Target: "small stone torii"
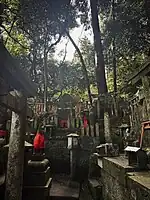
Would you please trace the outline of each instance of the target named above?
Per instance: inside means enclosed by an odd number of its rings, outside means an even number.
[[[5,107],[12,111],[11,130],[9,142],[8,160],[7,165],[6,183],[5,196],[5,200],[22,200],[22,189],[23,177],[24,155],[24,147],[26,127],[26,116],[32,116],[32,112],[27,106],[27,98],[32,96],[32,97],[36,95],[36,88],[34,84],[25,76],[25,72],[23,72],[7,50],[0,40],[0,76],[8,86],[13,90],[12,95],[6,88],[4,96],[2,93],[0,96],[0,104]],[[3,85],[0,84],[0,89],[1,93],[4,92]]]

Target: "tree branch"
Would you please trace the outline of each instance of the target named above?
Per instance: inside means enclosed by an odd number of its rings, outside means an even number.
[[[65,49],[63,58],[60,64],[60,65],[64,64],[66,58],[67,52],[67,46],[69,41],[67,41],[67,43],[65,45]]]
[[[60,42],[62,35],[61,33],[58,38],[55,42],[50,45],[47,51],[47,55],[51,49]]]
[[[9,35],[10,35],[13,28],[14,24],[16,20],[16,18],[15,16],[11,26],[9,31]],[[8,35],[5,42],[5,46],[6,45],[8,40]]]
[[[1,25],[1,26],[11,39],[12,39],[18,44],[25,49],[29,49],[29,48],[24,46],[16,39],[12,37],[10,33],[5,27],[6,26]]]
[[[90,87],[90,83],[88,75],[85,64],[84,60],[79,48],[74,41],[70,35],[68,31],[66,31],[66,33],[68,37],[72,43],[78,54],[80,58],[80,60],[82,64],[83,75],[85,76],[87,88],[89,99],[91,105],[92,107],[92,99]]]

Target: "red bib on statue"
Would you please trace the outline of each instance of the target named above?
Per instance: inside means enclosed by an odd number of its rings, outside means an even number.
[[[34,139],[34,143],[33,144],[35,149],[40,149],[44,148],[44,143],[45,139],[43,134],[37,133]]]

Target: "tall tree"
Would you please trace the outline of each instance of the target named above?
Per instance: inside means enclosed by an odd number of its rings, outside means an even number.
[[[117,70],[116,68],[117,76],[117,87],[118,93],[124,90],[120,90],[125,81],[127,80],[129,75],[136,69],[141,66],[143,62],[147,57],[147,53],[149,49],[150,42],[150,38],[148,20],[149,12],[147,12],[149,8],[145,2],[148,2],[148,0],[132,0],[123,1],[119,0],[115,1],[115,20],[113,20],[113,13],[112,4],[113,0],[99,0],[100,14],[102,25],[103,25],[102,34],[103,45],[104,49],[105,65],[107,69],[109,84],[107,85],[111,86],[111,92],[114,91],[112,87],[114,82],[113,75],[113,69],[114,71],[113,63],[114,53],[113,49],[114,37],[115,35],[115,50],[116,60]],[[127,93],[127,86],[125,89]]]
[[[147,18],[147,33],[149,39],[150,37],[150,0],[144,0],[145,10]],[[150,46],[149,49],[148,56],[150,56]]]
[[[79,40],[79,47],[83,58],[85,63],[89,79],[91,87],[92,86],[94,86],[95,90],[97,89],[96,85],[95,68],[95,53],[94,46],[89,39],[85,36],[85,37]],[[73,61],[75,63],[80,63],[80,59],[78,54],[76,51],[75,54]]]
[[[59,1],[55,2],[50,2],[46,0],[42,1],[38,1],[35,3],[36,2],[31,0],[29,1],[22,1],[22,9],[23,21],[22,19],[23,26],[30,30],[34,38],[37,38],[36,42],[39,43],[43,38],[43,42],[41,44],[42,48],[41,49],[40,54],[42,54],[43,65],[44,91],[44,110],[47,111],[47,104],[48,76],[48,71],[47,67],[48,63],[48,56],[50,55],[50,51],[54,49],[55,45],[59,43],[61,39],[61,36],[64,35],[64,30],[76,26],[76,24],[75,13],[71,4],[70,5],[70,0]]]
[[[105,73],[105,67],[103,51],[102,43],[101,38],[101,33],[99,24],[98,13],[98,1],[96,0],[90,0],[91,10],[92,21],[92,25],[94,37],[94,43],[96,54],[97,61],[96,64],[96,75],[98,91],[99,95],[102,94],[106,94],[107,92],[107,87]],[[101,105],[100,110],[100,142],[103,143],[105,142],[104,129],[104,101]]]
[[[113,60],[113,75],[114,89],[114,93],[116,97],[117,89],[117,73],[116,75],[117,70],[117,66],[115,65],[117,65],[116,60],[116,37],[114,33],[112,41],[112,46]],[[112,0],[112,20],[115,21],[115,0]]]
[[[67,33],[66,33],[68,37],[72,43],[76,50],[79,56],[82,66],[83,71],[82,69],[86,82],[86,84],[89,98],[89,100],[92,107],[92,99],[90,87],[90,83],[86,67],[82,54],[79,48],[74,41],[68,31]]]
[[[97,61],[96,64],[96,74],[98,90],[99,94],[106,93],[107,91],[107,87],[105,73],[105,67],[103,51],[102,43],[101,39],[101,35],[99,23],[98,16],[98,4],[97,6],[98,1],[96,0],[90,0],[91,9],[92,21],[92,25],[94,37],[94,43],[96,54]]]

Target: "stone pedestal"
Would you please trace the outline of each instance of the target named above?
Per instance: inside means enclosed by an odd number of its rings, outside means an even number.
[[[26,171],[24,175],[24,185],[23,194],[24,200],[31,200],[35,199],[42,200],[47,200],[49,197],[49,193],[52,180],[52,178],[50,178],[50,170],[49,161],[42,156],[34,156],[28,161],[28,165]]]
[[[77,162],[79,155],[79,149],[74,149],[70,150],[70,175],[71,181],[76,181],[76,176],[77,166]]]
[[[110,127],[110,119],[109,114],[110,113],[106,112],[104,114],[104,129],[105,139],[106,143],[111,143],[112,142],[111,138]]]

